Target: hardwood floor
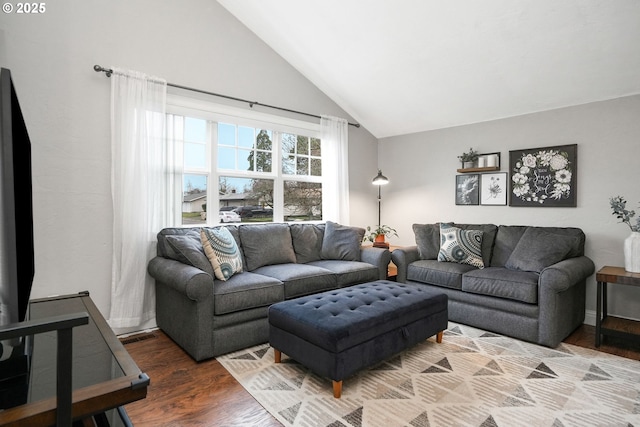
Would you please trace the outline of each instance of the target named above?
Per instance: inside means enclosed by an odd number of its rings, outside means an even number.
[[[215,359],[197,363],[160,330],[154,332],[131,337],[122,340],[126,348],[143,372],[147,373],[151,379],[146,399],[127,405],[126,409],[135,427],[232,426],[281,426]],[[640,361],[640,345],[629,345],[608,336],[598,350],[624,357]],[[587,348],[595,349],[595,327],[583,324],[563,342]]]

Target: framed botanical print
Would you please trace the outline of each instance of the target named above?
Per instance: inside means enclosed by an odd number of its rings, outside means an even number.
[[[578,204],[576,200],[577,190],[577,144],[568,145],[509,151],[509,164],[511,173],[509,199],[509,206],[550,207],[574,207]]]
[[[480,175],[480,205],[507,205],[508,181],[508,174],[503,172],[504,173],[488,173]]]
[[[465,174],[463,175],[456,175],[456,190],[455,195],[456,205],[479,205],[479,174]]]

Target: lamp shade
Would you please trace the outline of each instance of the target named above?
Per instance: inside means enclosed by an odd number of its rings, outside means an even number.
[[[387,177],[382,174],[381,170],[379,170],[377,176],[372,180],[372,184],[375,185],[383,185],[388,184],[389,181]]]

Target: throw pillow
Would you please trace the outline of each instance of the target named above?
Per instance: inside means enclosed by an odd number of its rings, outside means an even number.
[[[242,261],[238,247],[235,240],[229,231],[223,226],[218,228],[203,228],[201,231],[201,239],[204,251],[212,266],[214,271],[215,277],[220,280],[225,281],[231,277],[234,273],[242,272]]]
[[[558,262],[562,261],[579,242],[579,237],[551,233],[540,228],[532,227],[528,227],[525,231],[511,254],[505,264],[506,268],[514,270],[527,271],[540,273],[545,268]]]
[[[439,223],[434,224],[413,224],[412,228],[413,228],[416,243],[420,257],[420,259],[437,259],[440,246]]]
[[[290,224],[290,230],[294,249],[298,263],[306,263],[320,260],[324,233],[324,225],[318,224]]]
[[[240,238],[245,257],[247,271],[253,271],[258,268],[266,265],[270,265],[290,263],[296,263],[296,255],[294,251],[290,229],[288,224],[282,223],[272,223],[268,224],[255,224],[240,226],[239,229]]]
[[[453,262],[471,265],[480,269],[484,268],[484,263],[482,257],[482,246],[483,232],[479,230],[465,230],[446,224],[440,224],[440,233],[441,243],[438,255],[438,261],[447,262]]]
[[[353,261],[360,261],[361,243],[364,237],[365,232],[364,228],[345,226],[327,220],[324,234],[321,253],[322,259],[342,260]]]
[[[183,263],[184,264],[191,265],[204,271],[214,277],[214,271],[204,252],[199,233],[195,234],[191,234],[179,235],[166,235],[165,240],[172,250],[173,254],[172,258]]]

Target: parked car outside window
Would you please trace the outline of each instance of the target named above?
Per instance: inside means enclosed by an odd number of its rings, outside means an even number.
[[[241,222],[241,218],[236,212],[232,211],[220,211],[219,214],[219,219],[221,223],[226,223]]]

